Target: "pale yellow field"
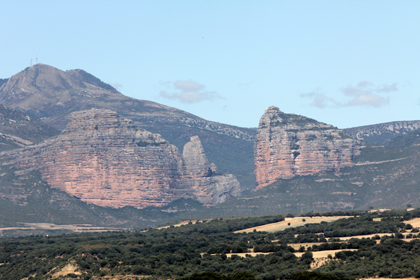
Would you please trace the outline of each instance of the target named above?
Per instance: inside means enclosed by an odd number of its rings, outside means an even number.
[[[206,221],[210,221],[213,219],[206,219],[202,220],[186,220],[179,222],[181,223],[175,224],[172,226],[177,227],[188,224],[190,222],[192,222],[194,224],[197,222],[203,223],[201,222]],[[171,227],[169,226],[164,226],[156,228],[157,229],[165,229]]]
[[[377,233],[375,234],[361,235],[353,236],[343,237],[339,237],[340,240],[345,241],[346,241],[353,238],[361,239],[364,238],[371,238],[377,235],[381,237],[384,236],[390,236],[394,233]],[[406,234],[408,234],[407,232]]]
[[[283,230],[287,228],[302,226],[308,224],[320,223],[324,221],[327,222],[335,221],[341,219],[354,217],[352,216],[334,216],[328,217],[324,216],[318,217],[320,216],[314,217],[303,217],[285,218],[285,220],[280,222],[268,224],[237,231],[234,232],[236,233],[249,232],[253,232],[254,230],[261,231],[274,232]],[[304,223],[303,219],[307,220]],[[290,223],[290,225],[287,224]]]
[[[332,255],[334,258],[335,254],[336,253],[342,251],[354,251],[358,249],[340,249],[338,250],[332,250],[318,251],[314,251],[312,252],[314,260],[315,259],[320,258],[325,258],[329,256],[327,255]],[[300,257],[306,252],[295,252],[294,254],[298,257]]]
[[[406,224],[410,224],[414,227],[412,228],[420,228],[420,218],[416,218],[409,220],[403,222]]]

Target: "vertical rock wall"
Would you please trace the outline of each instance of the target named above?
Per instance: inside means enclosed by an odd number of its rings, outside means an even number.
[[[344,134],[341,130],[329,125],[302,116],[291,114],[285,114],[276,107],[272,106],[265,110],[264,114],[260,120],[254,148],[255,171],[257,184],[257,189],[263,188],[279,179],[289,179],[296,175],[308,175],[326,171],[336,171],[346,166],[352,166],[352,160],[354,156],[360,153],[360,147],[357,141]]]
[[[37,145],[0,154],[4,158],[9,158],[12,164],[23,172],[35,169],[40,170],[44,178],[52,187],[60,189],[84,201],[98,205],[116,208],[127,206],[142,208],[150,206],[163,206],[181,197],[193,197],[207,206],[213,206],[230,198],[240,196],[240,185],[233,175],[217,176],[212,176],[212,172],[200,141],[198,137],[194,137],[185,146],[183,156],[177,148],[164,139],[158,134],[154,134],[137,127],[129,120],[119,117],[115,111],[93,109],[85,111],[72,113],[66,130],[59,136]]]

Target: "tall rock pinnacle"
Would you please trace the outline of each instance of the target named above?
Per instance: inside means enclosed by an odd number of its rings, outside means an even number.
[[[198,136],[192,136],[190,142],[185,144],[183,151],[183,156],[185,168],[185,175],[193,177],[206,177],[212,174],[211,169],[200,140]]]
[[[263,188],[279,179],[289,179],[297,175],[309,175],[326,171],[336,171],[344,167],[353,165],[352,160],[354,156],[360,153],[360,147],[357,141],[344,134],[341,130],[327,124],[315,121],[315,120],[298,115],[284,113],[274,106],[267,108],[260,120],[254,148],[256,183],[257,181],[257,189]]]

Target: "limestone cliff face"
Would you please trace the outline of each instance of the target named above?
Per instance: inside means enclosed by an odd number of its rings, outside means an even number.
[[[186,186],[194,190],[194,194],[200,202],[206,205],[213,205],[221,203],[231,198],[237,197],[241,195],[240,187],[239,183],[234,176],[230,174],[226,175],[216,175],[217,168],[214,163],[209,164],[200,140],[198,136],[193,136],[190,141],[185,145],[183,150],[184,174],[183,179],[180,180],[179,184],[185,187]]]
[[[183,156],[185,169],[184,170],[185,176],[196,177],[206,177],[211,175],[212,173],[211,169],[200,140],[198,136],[192,136],[190,142],[185,144],[183,151]]]
[[[51,186],[62,190],[89,203],[116,208],[127,206],[142,208],[149,206],[162,206],[182,197],[190,197],[195,198],[207,206],[211,206],[221,202],[226,199],[240,195],[240,187],[238,181],[232,176],[212,176],[211,170],[198,137],[193,138],[191,142],[186,144],[184,151],[185,160],[177,148],[164,139],[158,134],[154,134],[135,126],[132,121],[119,117],[116,112],[109,110],[90,109],[86,111],[76,112],[71,114],[66,130],[59,136],[37,145],[17,150],[2,153],[1,156],[11,159],[10,163],[24,172],[39,168],[43,177]]]
[[[309,175],[326,171],[336,171],[344,167],[353,165],[352,160],[354,156],[360,153],[360,147],[357,141],[351,138],[335,127],[302,116],[291,114],[285,114],[276,107],[273,106],[266,109],[264,114],[260,120],[254,148],[256,181],[257,183],[257,190],[272,183],[278,179],[289,179],[296,175]]]

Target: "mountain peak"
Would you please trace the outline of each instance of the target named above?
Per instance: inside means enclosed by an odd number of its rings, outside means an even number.
[[[55,127],[61,129],[65,127],[67,121],[65,116],[74,111],[85,110],[94,107],[94,104],[100,102],[98,99],[104,100],[105,98],[116,99],[120,98],[124,96],[111,86],[83,70],[78,69],[74,70],[63,71],[52,66],[38,63],[12,76],[0,89],[0,103],[10,107],[18,109],[33,117],[46,121]],[[52,124],[48,119],[53,116]],[[55,123],[55,118],[59,119],[59,123]]]

